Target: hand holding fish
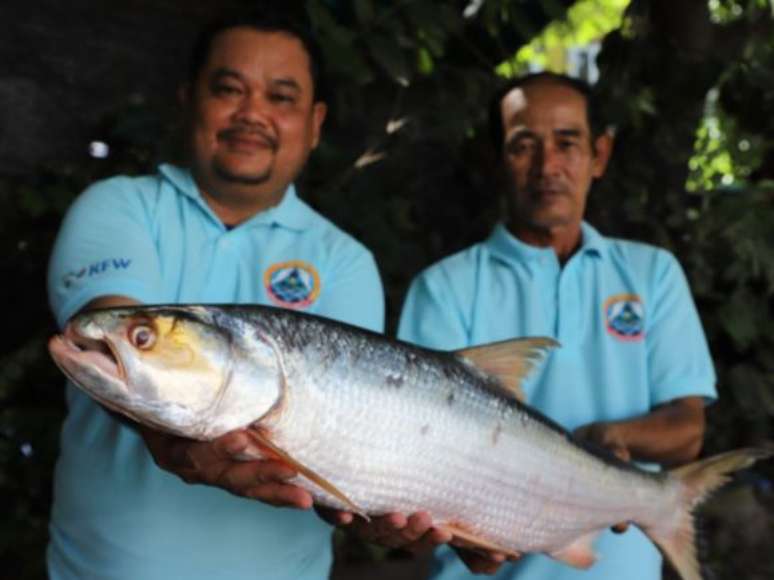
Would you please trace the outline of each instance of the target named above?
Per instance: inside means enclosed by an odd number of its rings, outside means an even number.
[[[705,427],[704,402],[702,398],[693,396],[676,399],[658,406],[648,414],[623,420],[595,422],[575,430],[575,436],[606,448],[625,461],[635,460],[656,463],[669,467],[676,467],[693,461],[698,457],[703,439]]]
[[[425,554],[444,544],[450,543],[470,571],[476,574],[495,574],[506,560],[512,561],[517,559],[498,552],[490,552],[479,549],[475,550],[454,545],[453,535],[446,530],[434,527],[430,514],[426,512],[417,512],[408,516],[398,513],[393,513],[371,518],[370,522],[357,518],[350,512],[335,510],[327,508],[316,507],[318,514],[329,523],[346,529],[354,533],[363,540],[387,547],[402,549],[416,555]]]
[[[369,521],[357,517],[351,512],[337,510],[316,506],[319,515],[330,524],[343,528],[355,534],[363,540],[386,547],[397,548],[416,554],[421,554],[431,551],[438,546],[449,542],[452,538],[452,533],[433,527],[431,516],[426,512],[417,512],[408,516],[398,513],[391,513],[379,516],[371,517]]]
[[[616,423],[610,422],[595,422],[576,429],[573,434],[578,438],[589,441],[595,444],[605,448],[624,461],[631,461],[631,453],[625,441],[621,430]]]
[[[245,461],[239,457],[248,449],[249,440],[243,432],[234,431],[209,442],[196,441],[159,432],[140,425],[140,431],[157,465],[191,484],[205,484],[219,487],[235,495],[256,499],[275,506],[309,509],[313,502],[311,494],[300,487],[286,482],[297,476],[297,472],[285,464],[275,460],[257,460]]]
[[[489,552],[485,553],[480,550],[474,550],[455,547],[453,546],[458,556],[470,571],[475,574],[483,574],[492,575],[498,572],[502,565],[508,561],[515,561],[519,559],[511,555],[506,555],[499,552]]]

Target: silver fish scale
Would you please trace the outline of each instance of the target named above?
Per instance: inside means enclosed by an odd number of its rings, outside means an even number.
[[[275,443],[333,484],[365,513],[430,511],[436,523],[455,523],[504,547],[524,551],[556,551],[580,536],[620,520],[653,518],[653,504],[662,504],[666,514],[675,503],[664,500],[664,487],[657,479],[613,467],[569,443],[564,435],[515,403],[487,388],[483,375],[454,357],[379,339],[369,334],[353,334],[345,326],[321,324],[315,319],[282,314],[261,319],[260,325],[281,345],[288,390],[282,414],[272,428]],[[340,508],[347,507],[339,500],[303,479],[319,501]]]

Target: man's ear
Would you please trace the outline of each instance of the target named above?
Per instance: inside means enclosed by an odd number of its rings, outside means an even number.
[[[611,129],[606,129],[594,139],[594,147],[593,152],[594,154],[592,174],[594,178],[599,178],[604,175],[608,162],[612,153],[614,142],[614,135]]]
[[[321,101],[313,103],[312,118],[312,134],[311,147],[312,149],[316,148],[319,142],[321,133],[321,129],[327,113],[327,105]]]

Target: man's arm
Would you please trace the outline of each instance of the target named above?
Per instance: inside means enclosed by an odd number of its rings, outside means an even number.
[[[642,263],[648,263],[647,278],[651,287],[650,312],[646,334],[647,358],[651,400],[657,402],[646,414],[618,421],[598,422],[580,428],[576,433],[608,448],[625,458],[661,464],[670,467],[686,463],[696,458],[701,450],[705,427],[705,402],[716,397],[714,386],[715,376],[707,343],[685,274],[674,256],[666,251],[660,250],[654,253],[643,253],[639,258]]]
[[[275,506],[309,509],[313,502],[311,494],[305,490],[286,482],[297,475],[294,470],[282,463],[272,460],[256,460],[244,461],[237,459],[248,447],[249,439],[244,431],[234,431],[209,442],[195,441],[160,432],[133,422],[121,416],[120,421],[137,430],[143,438],[154,460],[159,467],[176,475],[188,483],[199,483],[219,487],[235,495],[259,500]],[[139,305],[138,301],[125,296],[110,295],[97,298],[88,303],[84,310],[99,308]]]
[[[691,461],[697,457],[702,447],[705,425],[704,400],[696,395],[677,399],[659,406],[646,415],[626,420],[607,422],[595,422],[577,429],[575,434],[609,449],[623,459],[658,463],[670,467],[680,465]]]

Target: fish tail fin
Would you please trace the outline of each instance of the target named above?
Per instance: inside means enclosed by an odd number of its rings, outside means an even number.
[[[672,470],[671,474],[681,481],[681,495],[677,512],[669,524],[665,526],[659,524],[643,528],[648,537],[656,544],[683,580],[701,580],[700,564],[697,557],[696,540],[693,511],[715,491],[730,480],[731,473],[751,466],[757,461],[774,455],[774,444],[757,448],[745,448],[713,456]]]

